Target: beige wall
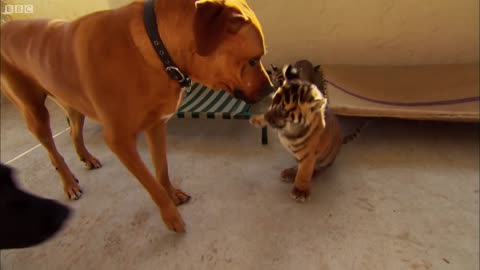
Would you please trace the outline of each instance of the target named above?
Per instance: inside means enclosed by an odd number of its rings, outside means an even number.
[[[316,63],[331,64],[407,64],[479,62],[479,0],[302,0],[248,0],[263,25],[269,52],[265,59],[267,63],[281,64],[303,58],[308,58]],[[35,4],[35,17],[48,16],[72,18],[94,10],[117,7],[131,1],[129,0],[9,0],[24,3],[30,2]]]
[[[283,64],[303,58],[307,58],[317,63],[330,64],[411,64],[479,62],[479,0],[302,0],[247,0],[263,25],[269,53],[265,59],[267,63]],[[129,2],[129,0],[109,0],[110,6],[115,7]]]
[[[260,0],[254,1],[250,0],[250,4],[263,24],[270,53],[265,60],[280,64],[293,61],[303,57],[311,59],[318,63],[331,64],[385,64],[449,63],[456,62],[479,62],[479,0],[308,0]]]

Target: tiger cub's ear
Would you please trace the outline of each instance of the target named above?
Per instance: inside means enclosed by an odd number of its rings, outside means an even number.
[[[290,65],[285,65],[282,71],[284,77],[286,81],[291,80],[298,79],[300,78],[299,73],[299,72],[298,68],[295,67],[289,64]]]
[[[327,99],[325,98],[321,98],[313,101],[309,104],[312,112],[315,111],[325,111],[327,103]]]

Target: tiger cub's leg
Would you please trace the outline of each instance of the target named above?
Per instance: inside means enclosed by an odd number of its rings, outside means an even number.
[[[319,158],[317,162],[317,165],[315,170],[319,172],[317,173],[322,173],[326,170],[331,166],[332,166],[335,161],[340,149],[340,147],[337,147],[332,151],[325,157]]]
[[[295,179],[295,183],[291,193],[292,198],[299,202],[305,202],[309,198],[311,189],[311,181],[313,174],[315,166],[316,160],[315,156],[312,155],[299,162],[297,172]]]
[[[333,160],[332,162],[325,164],[321,164],[316,166],[314,174],[314,176],[318,174],[322,174],[324,172],[333,164]]]
[[[297,172],[297,166],[289,168],[283,170],[281,173],[281,180],[284,182],[291,183],[295,181],[295,179]],[[321,173],[326,168],[320,167],[322,168],[314,168],[312,178],[315,177]]]

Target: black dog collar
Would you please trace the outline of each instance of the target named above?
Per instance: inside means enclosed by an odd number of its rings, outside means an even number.
[[[171,58],[166,49],[159,35],[156,21],[156,17],[154,7],[154,0],[146,0],[144,10],[144,23],[146,31],[153,46],[157,54],[162,62],[164,66],[166,71],[170,78],[178,82],[182,88],[186,88],[190,87],[192,83],[190,78],[186,75],[182,73]]]

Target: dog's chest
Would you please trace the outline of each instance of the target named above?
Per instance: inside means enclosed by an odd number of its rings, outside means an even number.
[[[166,122],[175,114],[183,100],[185,95],[185,88],[182,88],[179,95],[178,99],[174,108],[167,114],[161,116],[161,119],[165,121]]]

